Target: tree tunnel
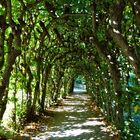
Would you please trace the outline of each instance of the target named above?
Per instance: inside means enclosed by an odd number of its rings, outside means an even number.
[[[140,37],[140,2],[137,0],[109,0],[105,1],[89,0],[84,1],[80,0],[75,1],[73,0],[42,0],[0,0],[0,130],[8,126],[3,126],[7,119],[4,119],[8,112],[12,121],[11,126],[13,130],[20,130],[20,123],[24,123],[32,120],[33,116],[37,114],[44,113],[46,109],[56,104],[59,100],[64,98],[72,93],[77,79],[80,74],[84,79],[86,88],[86,92],[91,95],[93,102],[95,102],[105,116],[107,122],[109,122],[120,131],[121,137],[124,139],[132,139],[136,140],[140,138],[140,93]]]

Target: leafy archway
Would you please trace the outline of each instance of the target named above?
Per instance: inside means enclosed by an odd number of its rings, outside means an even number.
[[[67,1],[63,0],[44,1],[34,0],[1,0],[0,3],[0,122],[2,119],[5,111],[9,102],[14,104],[13,113],[14,124],[16,130],[17,124],[23,116],[28,120],[30,120],[32,115],[45,111],[46,107],[55,104],[60,97],[62,98],[71,93],[73,86],[75,76],[79,73],[85,77],[86,82],[87,92],[91,94],[94,100],[105,115],[108,121],[113,123],[121,132],[125,132],[126,136],[135,140],[137,136],[134,134],[139,132],[136,116],[139,116],[140,107],[139,103],[140,99],[139,91],[140,77],[140,41],[139,37],[140,29],[140,4],[138,0],[124,0],[112,0],[104,1],[88,0],[84,1],[80,0],[75,1],[71,0]],[[132,131],[135,127],[135,132]]]

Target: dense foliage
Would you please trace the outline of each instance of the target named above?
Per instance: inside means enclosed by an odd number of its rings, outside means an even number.
[[[46,108],[56,103],[59,99],[64,97],[72,92],[75,78],[79,75],[84,75],[86,82],[87,90],[92,96],[94,100],[101,109],[108,122],[110,122],[119,129],[122,135],[126,139],[136,139],[140,138],[139,126],[140,108],[140,37],[140,2],[137,0],[106,0],[102,1],[92,0],[59,0],[4,0],[0,0],[0,117],[1,125],[4,120],[2,119],[7,108],[12,104],[13,107],[10,113],[13,124],[15,130],[19,129],[19,123],[23,122],[23,118],[27,121],[31,120],[33,115],[44,112]]]

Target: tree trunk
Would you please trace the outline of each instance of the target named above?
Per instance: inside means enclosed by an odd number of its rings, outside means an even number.
[[[19,56],[21,52],[18,50],[14,50],[9,54],[8,63],[6,67],[3,75],[2,84],[0,86],[0,115],[1,113],[0,117],[0,121],[2,119],[3,113],[2,114],[3,110],[3,106],[4,102],[3,104],[3,98],[5,98],[5,93],[4,95],[7,85],[8,87],[10,77],[11,75],[12,69],[13,71],[13,66],[16,60],[17,56]]]
[[[45,74],[43,76],[44,78],[42,90],[41,103],[40,102],[41,108],[41,109],[44,113],[45,107],[45,103],[46,93],[46,89],[47,81],[49,77],[51,70],[52,67],[51,64],[48,64],[47,69],[46,67]]]
[[[111,26],[108,31],[110,36],[111,36],[116,43],[121,49],[122,50],[123,50],[124,55],[129,59],[131,64],[134,68],[134,70],[138,78],[140,78],[140,57],[137,52],[135,48],[136,48],[136,46],[134,47],[135,46],[130,46],[125,38],[126,37],[123,37],[121,30],[122,19],[123,15],[123,11],[126,5],[125,6],[125,1],[121,0],[120,0],[114,4],[114,6],[109,10],[112,11],[111,15],[111,19],[112,23]],[[140,8],[138,8],[139,6],[140,7],[138,4],[140,2],[136,1],[133,4],[136,2],[137,3],[135,7],[137,7],[137,10],[138,11],[140,12]]]
[[[27,94],[27,100],[26,111],[27,117],[31,115],[30,114],[32,111],[31,104],[32,106],[32,89],[31,85],[33,78],[33,76],[30,68],[28,64],[21,64],[25,69],[25,71],[28,75],[27,88],[26,92]]]
[[[116,62],[114,61],[110,61],[113,63],[109,65],[112,78],[115,91],[116,105],[116,118],[115,122],[116,122],[118,130],[119,128],[121,131],[124,123],[123,118],[123,107],[122,94],[120,80],[121,77],[120,72],[118,68],[118,66]]]
[[[136,74],[139,79],[140,77],[140,56],[137,55],[135,50],[133,46],[129,46],[127,42],[123,36],[119,33],[114,32],[113,29],[114,28],[110,28],[109,32],[111,36],[112,36],[114,40],[117,44],[123,51],[125,55],[130,61],[131,65],[135,67],[134,68]]]
[[[8,101],[8,95],[9,89],[7,88],[5,92],[5,97],[4,95],[3,100],[4,101],[0,102],[0,124],[1,122],[1,121],[5,112],[7,103]]]
[[[38,55],[37,64],[37,69],[36,76],[37,74],[36,79],[36,83],[34,92],[34,96],[32,106],[32,114],[34,114],[34,112],[35,114],[37,99],[40,105],[40,98],[39,100],[40,92],[40,74],[41,68],[41,64],[39,56]]]
[[[0,17],[0,69],[3,67],[4,63],[4,48],[5,34],[6,26],[5,17],[6,16],[2,15]]]

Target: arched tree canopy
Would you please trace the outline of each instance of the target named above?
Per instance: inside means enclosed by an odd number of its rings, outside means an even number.
[[[64,97],[72,92],[74,82],[76,75],[84,75],[86,82],[87,92],[90,93],[97,104],[103,111],[108,121],[113,123],[116,127],[122,131],[125,130],[125,121],[131,119],[133,113],[136,114],[139,112],[139,108],[138,102],[140,97],[139,93],[140,75],[140,4],[139,0],[108,0],[104,1],[90,0],[38,0],[1,0],[0,3],[0,120],[2,120],[9,98],[14,97],[13,101],[16,109],[18,105],[23,106],[15,111],[15,118],[22,117],[23,113],[16,113],[24,110],[27,120],[31,118],[30,114],[34,114],[37,112],[44,112],[46,107],[48,107],[56,102],[60,97]],[[18,101],[19,92],[22,93],[22,99]],[[133,102],[133,109],[130,108]]]

